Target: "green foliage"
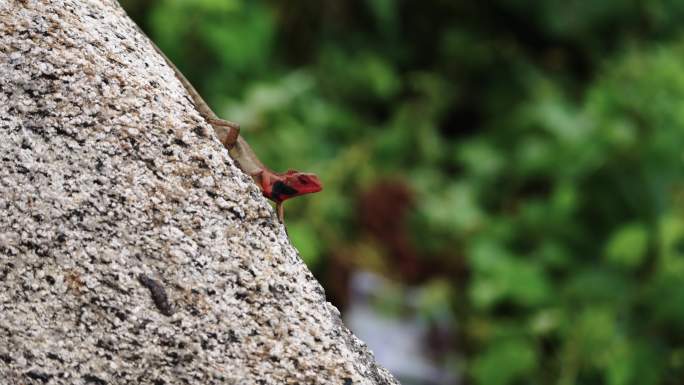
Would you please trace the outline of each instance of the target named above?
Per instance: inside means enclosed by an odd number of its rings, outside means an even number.
[[[494,342],[474,360],[472,374],[475,380],[479,383],[497,385],[505,385],[532,376],[535,369],[537,358],[535,352],[531,343],[521,339],[512,338]]]
[[[648,243],[648,235],[647,230],[643,225],[637,224],[626,224],[615,231],[614,235],[611,236],[606,246],[605,254],[608,261],[618,266],[623,266],[629,268],[636,268],[641,264],[646,254]]]
[[[222,116],[243,123],[244,134],[263,160],[276,169],[296,168],[319,173],[325,185],[325,192],[287,202],[287,221],[292,240],[319,277],[341,279],[339,272],[364,266],[423,287],[417,306],[428,321],[449,320],[462,336],[450,354],[465,355],[464,374],[473,384],[677,384],[684,378],[684,70],[683,3],[671,0],[586,2],[502,0],[488,2],[367,0],[354,2],[279,2],[263,0],[156,1],[124,3]],[[402,299],[398,293],[379,302],[385,313],[400,314]],[[328,293],[339,299],[339,282],[328,280]],[[403,186],[393,195],[385,180]],[[376,212],[389,201],[393,210]]]

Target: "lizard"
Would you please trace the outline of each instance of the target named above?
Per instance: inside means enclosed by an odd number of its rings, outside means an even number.
[[[322,190],[322,183],[316,174],[302,172],[295,170],[289,170],[283,173],[279,173],[271,170],[262,163],[245,139],[240,134],[240,124],[219,118],[209,106],[190,82],[175,65],[151,39],[147,38],[150,44],[172,70],[190,97],[192,103],[205,121],[211,125],[219,140],[228,151],[231,157],[242,171],[251,177],[260,189],[265,197],[275,202],[278,219],[280,223],[284,223],[284,201],[297,196],[318,192]],[[136,25],[137,29],[143,36],[147,35]]]

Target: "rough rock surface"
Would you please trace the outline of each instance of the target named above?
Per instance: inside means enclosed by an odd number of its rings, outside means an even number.
[[[271,208],[248,177],[240,172],[189,102],[182,86],[114,0],[0,0],[0,273],[0,384],[341,384],[392,384],[397,382],[375,363],[367,348],[342,325],[337,310],[325,301],[324,293],[288,241]]]

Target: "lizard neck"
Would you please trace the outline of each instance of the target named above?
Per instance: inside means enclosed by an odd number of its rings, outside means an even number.
[[[273,172],[268,169],[264,168],[258,174],[254,179],[261,188],[263,195],[268,198],[275,201],[273,195],[274,183],[279,179],[277,174]]]

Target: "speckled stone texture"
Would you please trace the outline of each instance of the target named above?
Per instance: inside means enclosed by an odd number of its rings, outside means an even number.
[[[190,103],[180,83],[114,0],[0,0],[0,384],[396,384],[395,380],[375,362],[365,346],[342,325],[337,310],[325,301],[323,290],[303,264],[258,188],[236,166]],[[168,308],[162,310],[164,297],[151,282],[159,283],[168,297]]]

